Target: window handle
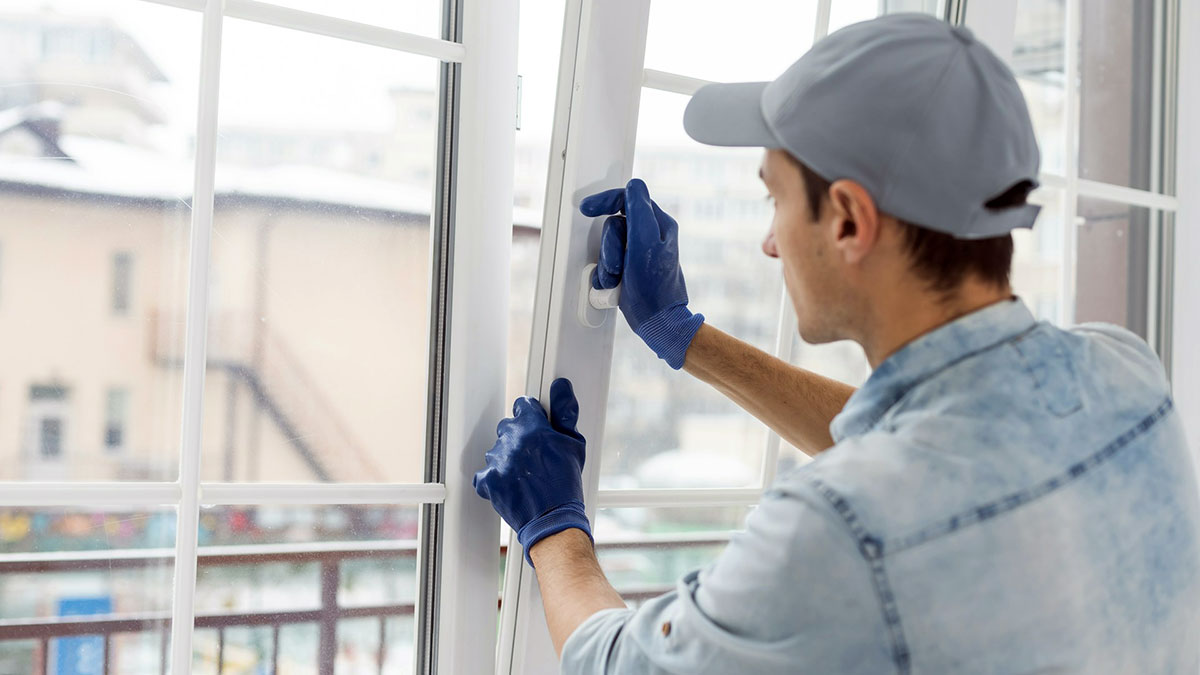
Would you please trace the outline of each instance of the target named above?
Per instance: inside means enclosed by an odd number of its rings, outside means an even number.
[[[611,289],[596,289],[591,286],[591,279],[593,271],[598,266],[594,263],[584,266],[580,284],[580,294],[578,304],[579,319],[586,327],[597,328],[603,325],[608,314],[605,310],[618,308],[621,289],[621,285]]]

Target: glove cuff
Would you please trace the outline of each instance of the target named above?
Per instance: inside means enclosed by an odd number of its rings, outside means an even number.
[[[672,368],[677,370],[683,367],[687,350],[700,326],[704,321],[704,316],[698,313],[694,314],[683,305],[677,305],[661,311],[642,323],[635,332],[650,348]]]
[[[526,561],[533,567],[529,552],[533,545],[544,538],[562,531],[573,528],[581,529],[595,543],[582,502],[574,499],[564,504],[556,507],[527,523],[518,530],[517,537],[523,548]]]

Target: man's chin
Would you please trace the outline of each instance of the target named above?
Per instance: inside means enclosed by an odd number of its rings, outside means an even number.
[[[823,326],[815,326],[805,321],[801,318],[798,322],[798,330],[800,338],[806,343],[812,345],[825,344],[845,339],[827,327]]]

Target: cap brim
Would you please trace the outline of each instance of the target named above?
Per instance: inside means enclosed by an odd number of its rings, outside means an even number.
[[[770,82],[749,82],[745,83],[716,83],[703,86],[693,95],[685,110],[683,122],[686,133],[696,141],[706,144],[719,146],[780,147],[763,116],[761,108],[762,91]]]

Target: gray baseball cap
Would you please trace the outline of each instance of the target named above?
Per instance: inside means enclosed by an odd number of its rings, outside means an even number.
[[[694,94],[684,113],[684,128],[693,139],[710,145],[782,148],[827,180],[850,179],[863,185],[881,211],[914,224],[966,239],[1000,236],[1016,228],[1031,228],[1040,208],[1032,204],[991,208],[987,204],[1025,181],[1036,187],[1040,155],[1025,100],[1009,67],[968,30],[921,14],[894,14],[848,26],[824,38],[772,82],[706,84]]]

